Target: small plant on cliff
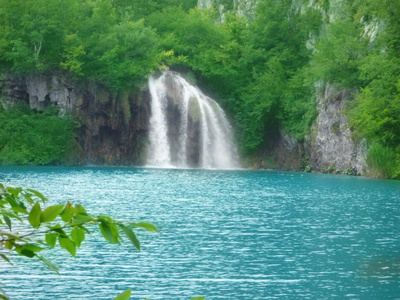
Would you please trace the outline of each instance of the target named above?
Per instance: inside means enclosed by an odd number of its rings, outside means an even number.
[[[396,161],[398,161],[395,152],[390,148],[379,143],[373,143],[369,149],[367,159],[367,163],[371,170],[371,176],[379,178],[395,178],[396,170]]]
[[[300,167],[301,171],[309,173],[310,171],[311,173],[312,168],[310,164],[310,156],[308,155],[303,154],[301,158],[300,165]]]
[[[0,147],[0,164],[17,165],[40,165],[59,164],[64,162],[71,153],[74,141],[75,126],[72,118],[59,118],[55,112],[50,110],[46,113],[32,111],[27,105],[22,104],[6,110],[0,109]]]

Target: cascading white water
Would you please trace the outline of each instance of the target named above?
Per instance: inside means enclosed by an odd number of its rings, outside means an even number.
[[[149,85],[151,97],[151,115],[150,120],[148,154],[147,165],[157,167],[194,167],[207,168],[230,169],[239,167],[237,149],[233,141],[232,130],[223,110],[214,100],[204,95],[198,88],[191,85],[176,72],[165,71],[156,79],[150,76]]]

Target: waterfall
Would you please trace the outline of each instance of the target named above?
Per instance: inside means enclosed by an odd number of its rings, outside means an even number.
[[[232,129],[221,107],[212,99],[203,94],[197,87],[191,85],[177,73],[165,70],[160,77],[154,79],[152,75],[149,79],[149,88],[151,96],[151,115],[149,123],[149,141],[147,155],[147,165],[155,167],[178,167],[187,168],[191,167],[206,168],[231,169],[239,167],[237,149],[233,141]]]

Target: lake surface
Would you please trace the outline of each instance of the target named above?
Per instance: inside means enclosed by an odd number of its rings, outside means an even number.
[[[0,167],[0,181],[7,185],[37,189],[50,198],[52,203],[63,203],[67,201],[83,204],[92,215],[107,214],[116,219],[151,222],[159,228],[159,234],[138,230],[143,251],[137,252],[128,241],[121,245],[107,244],[96,232],[86,239],[74,260],[63,250],[50,251],[45,255],[60,268],[60,276],[48,270],[39,262],[32,263],[24,258],[14,258],[14,267],[0,260],[0,283],[11,299],[111,299],[124,290],[132,288],[132,299],[187,299],[197,296],[206,296],[206,300],[227,299],[400,299],[400,182],[375,180],[355,177],[263,171],[232,171],[120,168]]]

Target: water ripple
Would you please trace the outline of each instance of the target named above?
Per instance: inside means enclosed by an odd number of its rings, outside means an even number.
[[[23,258],[13,258],[16,263],[12,266],[0,261],[0,280],[11,299],[111,299],[124,289],[133,288],[133,299],[185,299],[200,295],[213,299],[400,299],[400,183],[351,177],[277,172],[157,169],[123,168],[0,168],[0,181],[13,186],[22,186],[37,189],[50,197],[54,203],[69,201],[83,204],[91,213],[108,214],[120,220],[149,221],[159,227],[160,233],[152,234],[139,231],[138,235],[142,243],[142,252],[137,252],[129,244],[113,245],[103,242],[98,233],[89,236],[74,260],[62,251],[48,252],[47,257],[59,266],[61,276],[56,275],[37,262],[27,264]]]

